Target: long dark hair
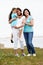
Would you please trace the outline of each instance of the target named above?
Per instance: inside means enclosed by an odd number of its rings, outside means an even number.
[[[23,15],[23,16],[27,16],[25,14],[26,9],[29,13],[29,15],[31,15],[30,11],[26,8],[25,10],[24,8]]]
[[[22,10],[19,8],[16,9],[19,10],[21,12],[19,16],[23,15],[22,14]]]
[[[11,17],[12,13],[14,10],[15,9],[17,8],[12,8],[12,9],[9,15],[9,22],[11,18],[12,19]]]

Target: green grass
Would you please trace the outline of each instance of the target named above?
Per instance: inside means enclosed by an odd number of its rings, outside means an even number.
[[[23,56],[22,58],[20,49],[18,50],[20,57],[15,57],[14,53],[14,49],[0,49],[0,65],[43,65],[43,49],[35,48],[37,56],[36,57],[30,56],[32,57],[26,57],[28,56],[24,57]],[[28,54],[26,47],[25,49],[25,53]]]

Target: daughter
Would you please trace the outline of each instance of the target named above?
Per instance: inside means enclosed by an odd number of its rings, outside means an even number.
[[[10,13],[9,18],[9,23],[11,24],[11,28],[17,24],[17,14],[16,10],[18,9],[15,8],[14,7]],[[13,44],[13,34],[11,34],[11,41]]]

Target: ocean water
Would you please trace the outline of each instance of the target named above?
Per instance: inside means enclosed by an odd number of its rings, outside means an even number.
[[[37,37],[33,37],[33,43],[34,47],[36,47],[43,48],[43,36],[35,36]]]
[[[0,44],[4,44],[4,47],[7,48],[14,48],[14,43],[11,43],[10,38],[8,37],[4,38],[0,38]],[[39,36],[41,37],[36,37],[38,36],[34,37],[33,38],[33,43],[34,47],[36,47],[43,48],[43,37]],[[20,48],[20,45],[18,41],[18,48]],[[24,45],[25,46],[26,46],[25,42]]]

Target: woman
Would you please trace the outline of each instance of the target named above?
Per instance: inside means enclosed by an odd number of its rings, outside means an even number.
[[[33,33],[33,25],[34,25],[32,16],[31,15],[29,10],[28,9],[24,9],[23,13],[24,17],[25,15],[26,21],[24,28],[24,35],[27,47],[28,53],[30,53],[26,56],[32,56],[30,55],[36,56],[36,55],[33,44],[32,45]]]
[[[18,20],[17,27],[19,31],[18,34],[20,45],[21,50],[22,54],[22,56],[26,56],[24,52],[24,40],[23,33],[23,29],[25,22],[25,18],[26,17],[22,16],[22,10],[19,8],[17,8],[17,13],[18,17],[17,22]]]
[[[24,19],[22,19],[22,12],[20,8],[17,8],[17,19],[15,23],[15,18],[14,18],[14,15],[13,18],[11,18],[9,22],[11,22],[12,21],[11,26],[12,26],[12,31],[13,31],[14,50],[15,50],[15,56],[18,56],[19,57],[19,55],[17,51],[18,50],[18,39],[20,41],[20,46],[21,46],[22,56],[27,56],[24,54],[24,45],[23,45],[23,41],[20,39],[22,34],[22,28],[20,28],[24,26],[24,23],[22,23],[22,20],[24,22]],[[15,10],[12,11],[13,15],[15,14]],[[14,19],[13,21],[12,19]],[[21,23],[21,24],[18,23]],[[19,20],[20,20],[20,21]],[[19,24],[19,25],[18,25]],[[22,25],[21,25],[22,24]]]

